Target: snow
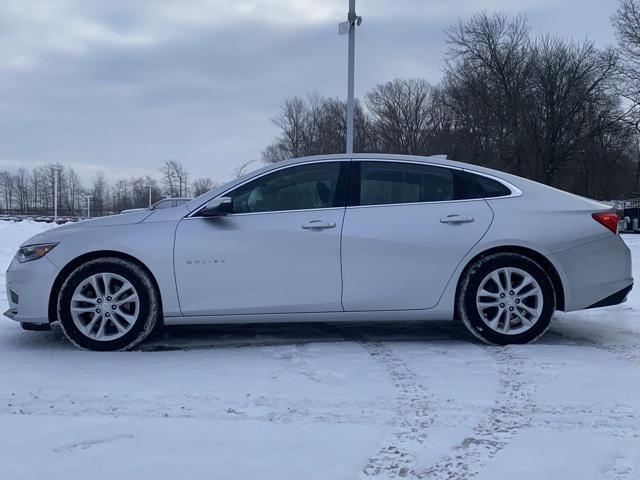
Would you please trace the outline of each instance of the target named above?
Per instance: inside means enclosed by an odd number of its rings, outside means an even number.
[[[25,332],[9,319],[0,320],[0,479],[131,479],[353,479],[357,478],[512,479],[636,479],[640,470],[640,297],[635,291],[628,302],[616,307],[557,315],[549,332],[537,344],[502,348],[481,345],[470,341],[460,326],[451,323],[307,324],[174,328],[134,352],[100,353],[79,350],[66,341],[58,328],[51,332]],[[0,283],[19,242],[50,225],[27,222],[0,222]],[[640,237],[629,236],[624,238],[632,250],[636,273],[640,268]],[[6,310],[6,294],[1,291],[0,309]]]

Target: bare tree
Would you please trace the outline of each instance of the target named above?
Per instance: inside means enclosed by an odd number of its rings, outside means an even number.
[[[446,70],[451,79],[465,82],[479,102],[491,103],[493,128],[491,141],[496,143],[495,155],[499,156],[498,163],[503,169],[522,175],[524,159],[521,114],[531,70],[531,59],[528,53],[530,28],[525,17],[521,15],[510,20],[505,14],[496,14],[478,13],[465,23],[461,22],[447,31],[448,52]],[[473,81],[464,78],[467,73],[473,74]]]
[[[366,94],[366,104],[373,117],[382,151],[387,152],[415,155],[421,155],[432,153],[431,143],[437,122],[434,116],[434,101],[435,91],[425,79],[397,79],[377,86]]]
[[[625,58],[629,63],[632,70],[631,75],[635,78],[637,82],[640,82],[640,46],[640,0],[621,0],[619,7],[612,19],[613,23],[619,43],[620,51]]]
[[[249,166],[257,160],[248,160],[250,161],[245,162],[234,169],[234,174],[233,174],[235,178],[238,178],[242,176],[246,173]]]
[[[114,211],[118,212],[133,207],[133,204],[131,200],[130,189],[131,191],[129,179],[121,179],[116,181],[113,187],[112,196],[112,207]]]
[[[617,105],[612,99],[617,58],[612,50],[598,51],[592,43],[584,42],[579,45],[549,36],[542,36],[532,46],[531,55],[533,64],[530,90],[532,95],[521,116],[526,119],[524,130],[528,141],[527,156],[538,170],[532,176],[552,184],[562,165],[577,157],[589,139],[598,138],[618,114]]]
[[[195,179],[192,183],[191,189],[194,197],[201,195],[213,189],[215,186],[214,182],[208,177],[199,178]]]
[[[30,205],[31,196],[29,174],[25,168],[19,168],[17,172],[14,176],[14,187],[18,212],[25,214],[28,213]]]
[[[2,194],[3,201],[5,212],[6,210],[10,214],[13,210],[14,184],[14,178],[11,172],[5,170],[0,172],[0,191]]]
[[[72,167],[68,167],[62,172],[60,185],[61,189],[61,195],[66,212],[69,215],[74,215],[78,214],[84,192],[77,172]]]
[[[281,113],[271,121],[280,128],[281,134],[279,138],[280,150],[284,151],[291,158],[299,157],[304,155],[306,139],[305,136],[307,116],[307,106],[305,101],[300,97],[295,96],[285,100],[282,106]]]
[[[304,156],[345,152],[346,104],[340,100],[333,98],[327,98],[315,93],[305,98],[293,97],[288,99],[284,102],[279,115],[272,120],[274,124],[280,128],[281,133],[272,144],[267,146],[262,153],[263,160],[267,163],[273,163],[286,159]],[[370,146],[374,144],[375,133],[371,120],[362,107],[361,103],[356,101],[355,108],[354,125],[355,129],[354,150],[358,152],[371,151],[376,150]]]
[[[165,189],[165,194],[169,197],[183,197],[188,195],[188,172],[186,171],[181,163],[175,160],[170,159],[166,160],[161,170],[163,177],[163,182]]]
[[[620,93],[630,105],[626,117],[636,130],[636,134],[640,137],[640,0],[621,0],[620,5],[612,19],[618,41],[620,54],[624,61],[620,65],[620,71],[621,84]]]
[[[163,174],[162,182],[164,186],[164,192],[166,196],[171,197],[175,197],[179,196],[179,192],[178,181],[175,171],[178,163],[173,160],[166,160],[161,170],[162,176]]]

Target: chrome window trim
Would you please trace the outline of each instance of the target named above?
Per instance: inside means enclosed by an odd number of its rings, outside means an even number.
[[[498,182],[510,190],[512,194],[508,195],[495,197],[481,197],[469,199],[449,200],[425,202],[394,203],[390,204],[361,205],[341,207],[334,207],[311,209],[289,210],[284,210],[265,212],[251,212],[230,214],[226,216],[234,216],[257,215],[273,213],[293,212],[346,209],[380,207],[384,206],[411,205],[417,205],[466,202],[482,200],[494,200],[512,198],[522,196],[523,192],[512,184],[496,176],[462,167],[438,164],[438,163],[413,160],[390,158],[356,158],[355,161],[360,162],[369,162],[398,163],[430,166],[461,171],[485,177]],[[308,161],[302,161],[272,169],[261,174],[250,178],[243,182],[233,186],[216,196],[209,199],[184,218],[210,218],[210,217],[198,215],[207,203],[216,198],[223,197],[228,193],[266,175],[290,168],[302,165],[312,165],[321,163],[352,162],[354,158],[328,158],[310,162]]]
[[[201,219],[224,218],[234,217],[251,216],[260,215],[277,214],[299,212],[313,212],[324,211],[341,210],[345,210],[346,207],[326,207],[322,208],[305,209],[287,210],[268,211],[262,212],[254,212],[236,213],[224,215],[219,217],[203,216],[190,216],[184,217],[185,220],[192,219]]]
[[[478,198],[468,199],[450,200],[419,202],[396,203],[384,204],[362,205],[349,206],[345,208],[350,209],[371,208],[380,207],[410,206],[416,205],[417,206],[423,205],[446,204],[469,202],[475,202],[480,201],[485,202],[486,200],[483,196]],[[506,197],[496,197],[499,198],[508,198]]]
[[[198,207],[190,214],[183,218],[210,218],[212,217],[198,215],[205,205],[215,198],[224,197],[230,192],[264,176],[290,168],[292,168],[303,165],[312,165],[324,163],[335,163],[352,162],[351,158],[346,159],[324,159],[311,162],[307,161],[303,161],[292,164],[284,165],[278,168],[272,169],[250,178],[241,183],[234,185],[220,194],[213,197]],[[344,205],[343,207],[329,207],[309,209],[281,210],[276,211],[256,212],[233,213],[225,216],[230,217],[250,215],[257,215],[275,213],[291,212],[312,211],[345,209]]]
[[[431,162],[423,162],[414,160],[374,158],[375,159],[359,158],[355,161],[362,162],[403,163],[406,164],[425,165],[447,169],[456,170],[482,176],[496,181],[510,190],[511,194],[497,197],[481,197],[466,199],[461,199],[421,202],[412,202],[398,203],[348,206],[347,209],[378,207],[386,207],[404,205],[419,205],[451,203],[470,202],[470,201],[502,199],[518,197],[522,195],[522,191],[508,182],[502,179],[489,174],[468,169],[463,167],[444,165]]]

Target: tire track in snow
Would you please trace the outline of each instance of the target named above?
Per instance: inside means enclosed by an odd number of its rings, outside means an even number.
[[[547,333],[547,337],[561,340],[553,344],[571,346],[593,348],[605,351],[611,354],[620,360],[637,361],[640,357],[640,337],[636,334],[630,333],[626,335],[634,339],[639,343],[627,344],[604,344],[583,336],[573,336],[565,333],[550,329]]]
[[[327,329],[339,335],[348,341],[352,341],[363,347],[387,372],[397,393],[393,406],[393,414],[390,422],[392,431],[383,441],[376,455],[372,456],[362,470],[361,476],[367,478],[401,478],[413,476],[415,471],[416,455],[428,438],[428,430],[434,423],[433,411],[430,394],[413,369],[384,342],[369,340],[363,336],[351,333],[335,325],[326,325]]]
[[[129,439],[133,439],[135,435],[129,434],[115,434],[103,438],[90,440],[80,441],[70,444],[59,447],[53,449],[54,452],[58,453],[73,452],[86,449],[100,445],[111,443],[121,440]]]
[[[351,401],[347,399],[316,401],[309,403],[308,399],[286,399],[276,396],[253,396],[219,397],[207,394],[177,394],[146,397],[132,402],[130,398],[125,401],[118,395],[91,395],[77,396],[65,394],[53,394],[46,392],[20,392],[18,396],[4,397],[0,395],[0,415],[30,415],[81,416],[85,417],[100,416],[132,417],[139,418],[198,418],[232,420],[243,419],[259,420],[274,423],[314,422],[347,423],[358,425],[367,425],[377,420],[381,406],[374,401]]]
[[[524,379],[524,366],[527,359],[514,351],[512,347],[485,347],[485,350],[493,356],[498,366],[499,376],[499,386],[497,398],[492,407],[487,410],[487,414],[473,429],[473,435],[464,439],[451,449],[449,454],[436,463],[416,474],[416,478],[458,480],[465,480],[477,474],[494,457],[503,449],[522,428],[528,427],[531,423],[530,413],[533,405],[534,386]]]
[[[384,478],[405,477],[413,473],[415,469],[415,456],[425,442],[428,436],[428,429],[434,422],[429,394],[425,386],[421,384],[416,374],[405,361],[398,356],[382,342],[373,342],[361,340],[357,342],[368,351],[371,356],[382,364],[389,375],[398,393],[395,403],[393,417],[391,421],[393,431],[385,440],[376,455],[370,459],[361,472],[367,477],[380,477]]]

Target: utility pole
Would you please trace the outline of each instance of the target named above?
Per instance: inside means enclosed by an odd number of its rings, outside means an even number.
[[[355,8],[355,0],[349,0],[349,8],[347,21],[339,23],[338,32],[341,35],[348,34],[348,81],[347,104],[347,121],[346,144],[346,154],[353,154],[354,124],[354,68],[355,46],[355,27],[361,25],[362,17],[356,15]]]
[[[148,188],[148,205],[150,209],[152,205],[152,185],[153,184],[149,183]]]
[[[53,166],[52,169],[54,173],[54,223],[57,223],[58,217],[58,190],[60,166]]]

